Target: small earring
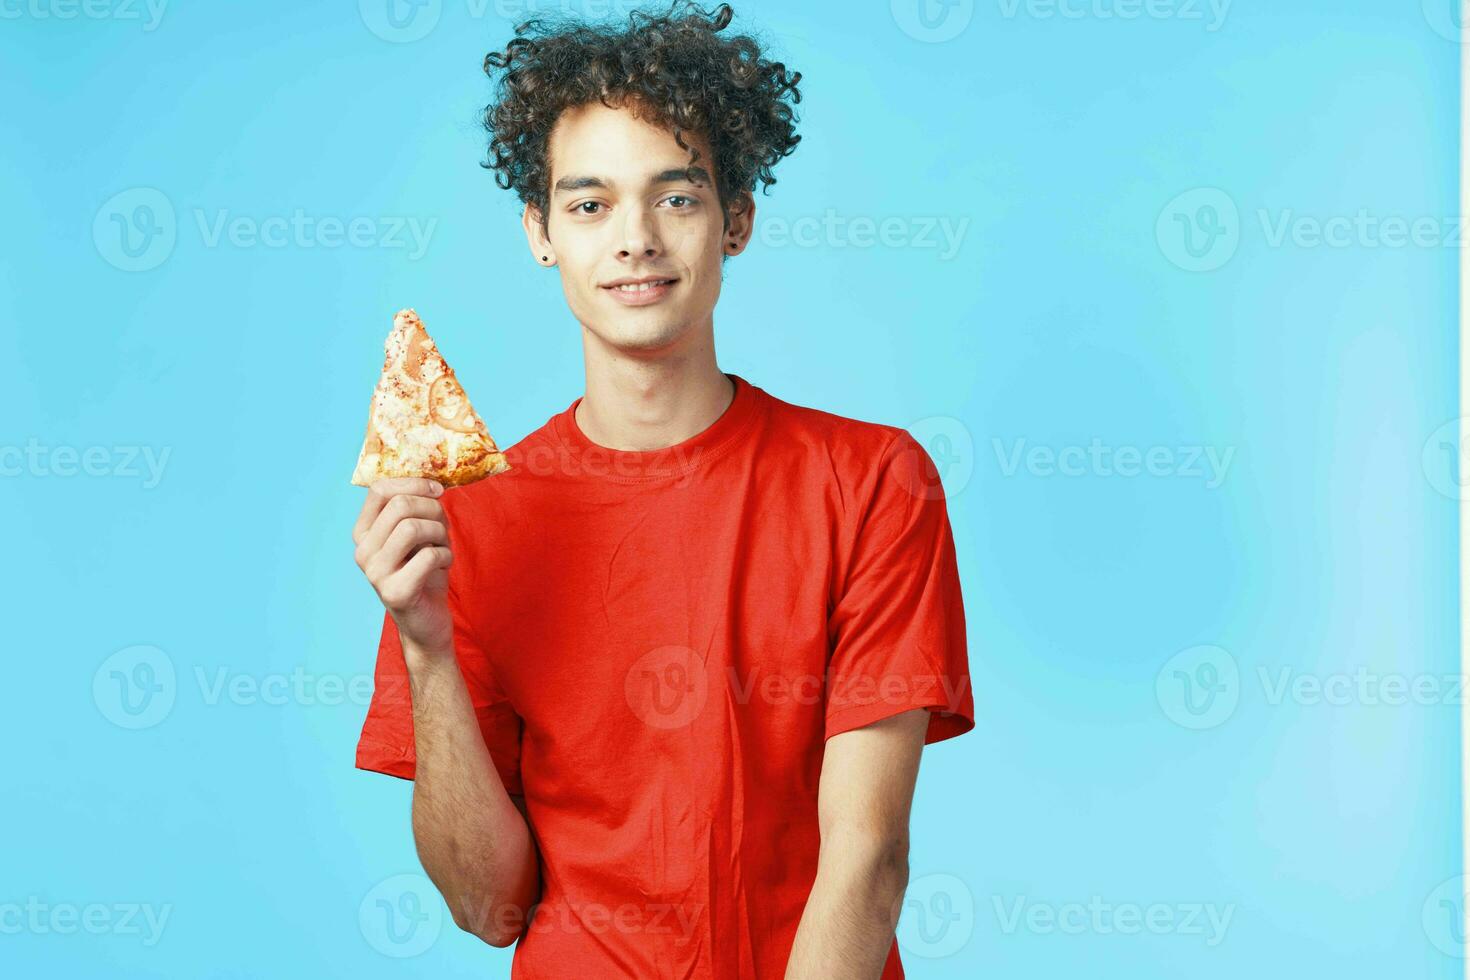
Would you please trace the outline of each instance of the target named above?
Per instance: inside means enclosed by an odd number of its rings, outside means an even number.
[[[543,255],[542,257],[541,255],[541,260],[544,262],[548,260],[548,257]]]

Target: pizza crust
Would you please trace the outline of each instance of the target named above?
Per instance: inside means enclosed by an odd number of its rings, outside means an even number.
[[[385,345],[385,363],[372,399],[366,436],[351,483],[363,487],[383,478],[414,477],[433,479],[446,486],[460,486],[509,469],[505,456],[500,452],[451,369],[430,338],[414,309],[399,310]]]

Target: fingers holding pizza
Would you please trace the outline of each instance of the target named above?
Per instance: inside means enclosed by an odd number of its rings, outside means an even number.
[[[373,482],[353,530],[354,558],[397,625],[403,644],[429,652],[446,652],[452,649],[452,621],[447,602],[447,570],[452,562],[446,517],[440,500],[444,488],[433,480],[413,478],[388,478]]]

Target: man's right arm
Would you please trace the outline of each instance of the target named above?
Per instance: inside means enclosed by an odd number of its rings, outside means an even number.
[[[448,605],[448,568],[452,558],[439,484],[425,479],[378,480],[371,488],[353,532],[357,561],[397,625],[408,671],[413,707],[415,762],[412,825],[420,862],[449,905],[456,924],[494,946],[509,946],[520,935],[539,890],[536,850],[522,803],[508,796],[482,735],[454,650],[452,617]]]

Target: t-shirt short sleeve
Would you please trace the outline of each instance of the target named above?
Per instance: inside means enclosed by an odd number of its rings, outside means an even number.
[[[876,481],[861,514],[829,619],[830,654],[825,704],[825,738],[913,709],[925,708],[931,711],[925,742],[932,743],[965,733],[974,727],[973,693],[970,686],[964,613],[953,538],[942,485],[932,459],[917,440],[901,429],[883,453],[875,470]]]
[[[450,568],[449,603],[452,615],[455,652],[484,740],[508,794],[524,795],[520,767],[522,720],[496,682],[490,660],[467,614],[466,602],[473,599],[475,583],[469,557],[455,539],[462,531],[445,497],[450,527],[450,544],[455,550],[455,561]],[[356,767],[413,780],[415,759],[411,690],[400,637],[392,616],[385,613],[379,642],[374,677],[374,690],[356,750]]]

